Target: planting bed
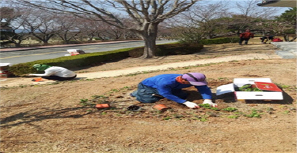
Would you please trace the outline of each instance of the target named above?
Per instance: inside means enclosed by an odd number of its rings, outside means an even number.
[[[33,152],[38,153],[42,152],[61,153],[71,152],[132,153],[150,152],[209,153],[227,152],[244,153],[297,153],[297,59],[282,59],[276,56],[271,45],[258,43],[250,41],[248,46],[240,46],[236,44],[208,45],[198,54],[164,57],[142,60],[138,58],[124,60],[82,70],[75,72],[92,72],[138,66],[168,63],[178,61],[206,59],[223,56],[233,55],[237,56],[252,53],[264,53],[270,56],[270,59],[260,59],[213,63],[197,67],[175,68],[168,70],[116,77],[55,83],[42,85],[25,85],[13,87],[1,87],[0,117],[1,123],[1,133],[0,152]],[[145,78],[159,74],[174,73],[185,73],[188,72],[204,72],[208,78],[208,82],[214,94],[214,102],[218,104],[218,109],[211,109],[203,106],[199,109],[191,109],[168,100],[164,99],[154,104],[139,103],[129,95],[136,87],[139,82]],[[228,94],[219,98],[215,96],[216,88],[221,85],[232,83],[233,78],[269,78],[283,90],[284,101],[236,101],[232,95]],[[185,90],[190,92],[189,100],[201,104],[203,100],[199,94],[192,87]],[[98,103],[109,103],[111,108],[98,109],[90,105]],[[169,108],[162,112],[152,108],[156,104],[164,104]],[[127,107],[138,104],[142,109],[138,111],[128,111]]]

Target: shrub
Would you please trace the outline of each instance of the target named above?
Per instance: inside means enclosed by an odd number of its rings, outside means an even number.
[[[201,44],[195,44],[197,43],[191,44],[186,44],[178,43],[176,44],[171,44],[157,45],[156,49],[157,47],[156,54],[154,55],[158,56],[175,55],[180,55],[191,54],[195,53],[200,52],[201,49],[203,49],[203,45]]]
[[[236,43],[240,40],[239,39],[238,37],[222,37],[222,38],[206,39],[201,40],[197,41],[198,43],[203,45],[216,44],[231,43]],[[182,40],[179,42],[184,43],[189,43],[186,41]]]
[[[134,58],[141,57],[143,55],[144,47],[139,47],[135,48],[129,51],[129,56]]]
[[[200,43],[204,45],[215,44],[231,43],[236,43],[240,40],[239,39],[238,37],[228,37],[224,38],[220,38],[208,39],[201,40]]]
[[[199,52],[203,47],[203,45],[199,44],[190,44],[184,43],[186,44],[180,43],[172,43],[170,44],[156,45],[156,51],[155,56],[159,56],[174,55],[178,55],[191,54]],[[142,56],[144,51],[144,47],[139,47],[129,51],[129,56],[132,57],[140,57]]]
[[[13,65],[9,68],[9,72],[16,76],[23,76],[24,74],[33,73],[37,71],[32,67],[35,64],[45,64],[53,66],[59,66],[64,67],[69,69],[73,69],[82,67],[93,66],[102,62],[107,62],[116,61],[129,57],[128,52],[128,51],[132,49],[133,48],[126,48],[128,49],[124,49],[106,52],[90,53],[73,56],[54,58],[56,59],[49,59],[41,60]]]
[[[143,55],[144,47],[138,47],[136,48],[130,48],[111,51],[105,52],[90,53],[82,54],[74,56],[66,56],[53,59],[39,60],[31,62],[17,64],[13,65],[9,68],[9,72],[16,76],[23,76],[27,74],[37,72],[32,66],[35,64],[45,64],[53,66],[59,66],[64,67],[70,69],[76,69],[80,68],[93,66],[101,64],[104,62],[109,62],[118,61],[124,59],[128,57],[139,57]],[[175,43],[171,44],[157,45],[156,47],[157,49],[156,56],[176,55],[185,54],[190,54],[198,52],[204,47],[200,44],[188,44]]]

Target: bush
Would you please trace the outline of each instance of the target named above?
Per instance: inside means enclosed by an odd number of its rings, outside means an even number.
[[[294,29],[288,29],[284,31],[284,33],[289,34],[295,34],[296,32],[296,30]]]
[[[230,38],[221,38],[207,39],[201,40],[200,43],[204,45],[216,44],[231,43],[235,43],[239,42],[239,38],[237,37],[234,37]]]
[[[141,57],[143,55],[144,47],[139,47],[135,48],[129,51],[129,56],[134,58]]]
[[[9,68],[9,72],[16,76],[23,76],[26,74],[37,72],[32,66],[35,64],[45,64],[53,66],[59,66],[64,67],[70,69],[76,69],[80,68],[93,66],[101,64],[104,62],[109,62],[118,61],[124,59],[128,57],[139,57],[143,55],[144,47],[139,47],[135,48],[130,48],[112,51],[82,54],[74,56],[66,56],[53,59],[39,60],[31,62],[17,64],[13,65]],[[156,45],[157,51],[155,55],[158,56],[175,55],[186,54],[190,54],[198,52],[204,47],[200,44],[187,44],[176,43],[172,44]]]
[[[223,37],[221,38],[207,39],[199,40],[198,43],[204,45],[216,44],[231,43],[235,43],[239,42],[239,38],[237,37]],[[179,41],[182,43],[188,43],[188,42],[181,40],[183,41]]]
[[[199,44],[190,44],[176,43],[172,43],[170,44],[156,45],[156,51],[155,56],[159,56],[174,55],[178,55],[191,54],[199,52],[203,47],[203,45]],[[137,58],[135,57],[140,57],[142,56],[144,51],[144,47],[139,47],[129,51],[129,56],[132,57]]]
[[[64,67],[69,69],[73,69],[82,67],[93,66],[97,64],[99,64],[103,62],[107,62],[116,61],[129,57],[128,52],[133,48],[126,48],[128,49],[124,49],[106,52],[90,53],[73,56],[54,58],[56,59],[49,59],[41,60],[13,65],[9,68],[9,72],[16,76],[22,76],[25,74],[33,73],[37,71],[32,67],[35,64],[45,64],[53,66],[59,66]]]
[[[175,55],[180,55],[191,54],[195,53],[200,52],[201,49],[203,49],[203,45],[201,44],[195,44],[197,43],[191,44],[186,44],[179,43],[175,44],[169,44],[159,45],[157,46],[157,50],[155,55],[158,56]]]

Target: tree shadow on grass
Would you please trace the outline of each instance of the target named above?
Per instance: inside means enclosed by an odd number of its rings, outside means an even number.
[[[17,126],[22,124],[35,122],[49,119],[53,119],[72,118],[80,118],[88,114],[90,114],[93,112],[78,112],[78,110],[89,109],[91,108],[89,107],[75,107],[77,108],[73,108],[53,109],[45,109],[41,111],[37,112],[32,112],[32,110],[27,111],[25,112],[21,112],[17,114],[3,118],[0,120],[1,124],[0,127],[10,127]],[[13,123],[11,123],[18,120],[20,120],[19,122]]]

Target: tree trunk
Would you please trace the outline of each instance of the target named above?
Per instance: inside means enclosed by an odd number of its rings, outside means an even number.
[[[142,58],[153,58],[151,57],[155,56],[156,48],[156,42],[158,26],[158,22],[157,24],[153,23],[149,23],[145,28],[143,32],[143,33],[142,37],[145,43],[144,52]]]
[[[15,42],[15,47],[21,47],[21,42]]]
[[[289,41],[292,42],[297,39],[297,36],[296,36],[291,40]]]
[[[142,58],[152,58],[155,54],[156,49],[155,48],[156,42],[156,38],[152,36],[147,36],[149,37],[145,37],[144,40],[145,44],[144,51]]]
[[[289,42],[289,35],[288,34],[284,34],[284,40],[287,42]]]

